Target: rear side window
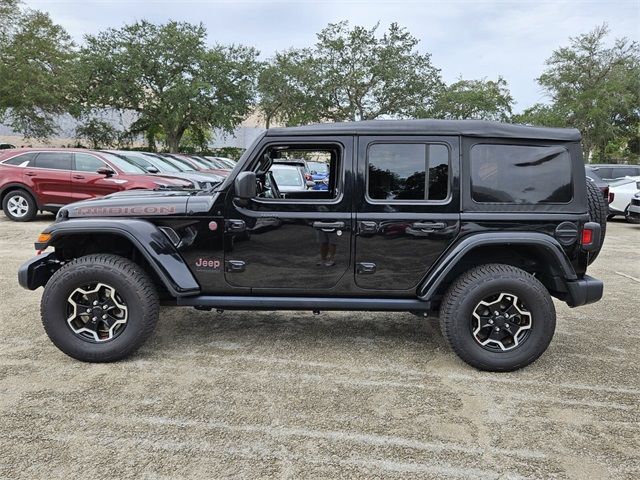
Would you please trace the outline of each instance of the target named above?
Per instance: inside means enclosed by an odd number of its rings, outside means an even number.
[[[78,171],[89,172],[96,173],[99,168],[107,167],[105,163],[96,157],[92,155],[81,153],[75,153],[75,170]]]
[[[551,203],[569,203],[573,196],[571,159],[567,150],[561,147],[479,144],[472,147],[470,159],[472,199],[476,202],[483,203],[503,203],[526,204]]]
[[[71,170],[72,158],[72,154],[63,152],[45,152],[37,154],[34,167],[61,170]]]
[[[26,153],[11,158],[3,163],[9,165],[20,166],[24,167],[28,166],[33,160],[35,156],[35,153]]]
[[[368,171],[367,188],[369,198],[373,200],[390,201],[433,201],[444,200],[448,197],[449,173],[449,149],[445,145],[439,144],[411,143],[377,143],[370,146],[367,158]]]

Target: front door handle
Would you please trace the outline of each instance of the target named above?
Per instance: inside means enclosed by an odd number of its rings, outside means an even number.
[[[413,228],[420,230],[424,232],[432,232],[446,228],[446,224],[442,222],[416,222],[412,224]]]
[[[237,233],[244,232],[246,229],[246,223],[242,220],[230,219],[225,222],[226,231],[228,232]]]
[[[229,260],[225,262],[226,271],[232,273],[239,273],[244,271],[246,266],[246,265],[244,261],[236,260]]]
[[[86,177],[82,175],[73,175],[73,179],[85,179]]]
[[[37,176],[37,173],[35,172],[29,171],[24,173],[26,174],[24,175],[31,176],[29,177]]]
[[[339,229],[343,229],[345,226],[345,222],[341,221],[333,222],[327,222],[315,221],[312,225],[314,229],[319,229],[325,232],[333,232]]]

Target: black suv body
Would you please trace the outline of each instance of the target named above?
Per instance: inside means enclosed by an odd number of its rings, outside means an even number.
[[[224,182],[208,192],[150,191],[117,194],[65,206],[35,245],[43,253],[20,267],[20,285],[31,290],[44,285],[43,320],[48,334],[59,348],[77,359],[92,361],[118,360],[135,350],[154,328],[158,304],[218,309],[337,310],[407,311],[422,315],[439,314],[443,333],[459,356],[475,367],[488,370],[513,370],[534,361],[547,347],[556,325],[552,296],[574,307],[601,299],[603,283],[586,275],[587,267],[600,250],[604,234],[598,215],[607,215],[601,192],[587,184],[577,130],[538,128],[477,121],[414,120],[410,121],[372,121],[271,129],[256,140]],[[328,191],[309,190],[281,195],[269,170],[274,161],[289,158],[321,159],[329,164]]]

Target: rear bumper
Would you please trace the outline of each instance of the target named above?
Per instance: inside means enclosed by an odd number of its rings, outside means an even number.
[[[565,300],[569,307],[576,307],[596,302],[602,298],[603,294],[603,282],[595,278],[585,275],[583,279],[566,282],[568,293]]]
[[[46,254],[40,255],[32,258],[20,266],[18,272],[18,281],[21,287],[30,290],[34,290],[41,286],[44,286],[53,274],[59,268],[60,263],[55,257],[54,251]]]

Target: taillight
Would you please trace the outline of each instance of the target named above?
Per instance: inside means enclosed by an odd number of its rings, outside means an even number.
[[[611,192],[610,190],[608,197],[608,202],[611,203],[614,201],[615,196],[614,192]]]
[[[611,194],[610,191],[609,187],[608,186],[602,189],[604,199],[608,201]]]
[[[583,229],[581,239],[581,243],[583,246],[587,246],[591,244],[593,240],[593,231],[590,229],[585,229],[587,228]]]

